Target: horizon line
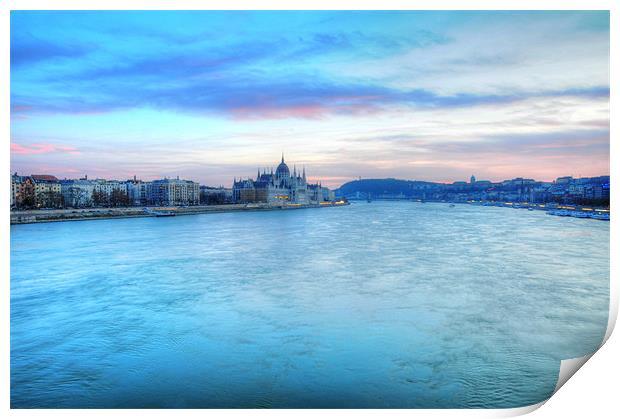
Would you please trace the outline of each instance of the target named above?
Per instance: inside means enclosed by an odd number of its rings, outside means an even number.
[[[337,189],[348,183],[367,180],[391,180],[440,184],[451,184],[459,182],[470,184],[471,182],[467,180],[426,180],[417,178],[383,177],[369,177],[359,176],[343,182],[333,189]],[[173,178],[178,178],[182,180],[190,180],[204,186],[208,186],[215,183],[196,181],[189,177],[185,177],[180,175],[168,176],[170,175],[138,177],[136,174],[127,176],[125,180],[121,177],[96,177],[88,180],[96,180],[117,181],[122,182],[136,180],[149,182],[155,180]],[[560,178],[569,177],[573,179],[593,178],[602,177],[610,177],[610,173],[591,176],[581,176],[567,175],[557,176],[551,180],[537,179],[533,177],[528,177],[523,175],[512,178],[499,180],[481,179],[475,179],[476,182],[489,182],[495,184],[517,179],[532,180],[536,182],[552,183],[556,181]],[[88,173],[74,177],[69,177],[65,176],[62,178],[56,176],[45,171],[34,172],[28,175],[19,175],[19,170],[11,170],[11,176],[16,174],[19,176],[37,176],[48,175],[56,177],[59,181],[64,180],[78,180],[88,177]],[[317,182],[329,179],[329,176],[325,177],[307,176],[309,183],[311,178]],[[253,176],[242,176],[238,179],[253,179]],[[223,186],[220,181],[220,187]]]

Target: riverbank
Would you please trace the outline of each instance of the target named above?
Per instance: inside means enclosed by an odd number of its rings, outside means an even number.
[[[290,210],[295,209],[332,207],[350,205],[345,201],[338,201],[334,202],[326,202],[319,204],[272,204],[268,203],[238,204],[180,207],[148,207],[148,212],[142,207],[104,208],[64,209],[10,211],[10,225],[48,222],[75,221],[98,219],[142,217],[156,217],[161,214],[178,216],[211,213],[246,211]]]
[[[610,211],[608,207],[604,208],[595,208],[591,206],[583,205],[565,205],[554,203],[541,204],[524,202],[520,203],[506,202],[492,202],[468,201],[467,203],[472,205],[491,206],[521,209],[526,209],[530,211],[538,210],[543,211],[550,215],[574,217],[577,218],[588,218],[606,221],[610,221]]]

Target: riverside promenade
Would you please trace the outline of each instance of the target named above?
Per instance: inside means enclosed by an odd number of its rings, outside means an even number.
[[[10,211],[10,225],[47,222],[74,221],[98,219],[144,217],[156,217],[158,213],[165,213],[175,215],[192,215],[196,214],[247,211],[287,210],[309,208],[322,208],[349,205],[348,201],[337,201],[333,202],[323,202],[319,204],[280,204],[266,203],[234,204],[199,206],[148,207],[146,212],[144,207],[85,208],[75,209],[24,210]]]

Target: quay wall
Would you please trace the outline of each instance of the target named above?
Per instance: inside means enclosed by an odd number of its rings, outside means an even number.
[[[141,217],[153,217],[157,215],[146,213],[142,207],[118,207],[114,208],[91,208],[69,209],[31,210],[11,211],[10,218],[10,224],[24,224],[46,222],[73,221],[99,219]],[[181,207],[147,207],[152,211],[161,211],[178,215],[187,215],[241,211],[280,210],[285,210],[309,208],[321,208],[348,205],[348,202],[325,202],[327,203],[305,205],[297,204],[274,204],[266,203],[244,204],[235,204]]]

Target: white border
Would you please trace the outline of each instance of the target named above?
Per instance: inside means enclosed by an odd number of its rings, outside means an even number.
[[[618,38],[618,2],[603,0],[580,1],[574,0],[501,0],[490,1],[438,0],[434,1],[396,0],[368,1],[301,0],[293,2],[278,0],[230,0],[223,2],[180,0],[170,2],[145,0],[0,0],[0,55],[2,62],[0,73],[3,89],[0,105],[3,133],[2,137],[4,152],[0,153],[1,172],[6,174],[5,182],[0,182],[0,208],[2,220],[0,240],[1,251],[0,276],[2,280],[2,309],[1,324],[2,342],[0,354],[4,360],[1,364],[0,396],[2,411],[8,411],[10,404],[10,377],[9,373],[10,341],[9,219],[10,123],[9,71],[10,43],[10,10],[150,10],[204,9],[219,10],[250,9],[255,10],[370,10],[374,9],[417,10],[611,10],[611,79],[617,66],[617,52],[613,49]],[[579,373],[582,377],[569,383],[548,402],[549,406],[536,412],[535,416],[544,417],[555,416],[581,417],[591,411],[598,412],[594,417],[611,417],[618,411],[615,393],[619,363],[616,357],[620,344],[616,335],[592,358],[593,369]],[[206,414],[227,417],[250,414],[254,416],[287,417],[291,415],[313,417],[317,414],[337,417],[370,417],[388,415],[394,417],[500,417],[520,415],[535,410],[544,403],[527,407],[501,410],[329,410],[318,412],[314,410],[271,410],[267,411],[221,410],[150,410],[147,415],[157,418],[178,416],[197,417]],[[128,417],[147,412],[136,410],[10,410],[9,415],[17,417],[47,416],[80,417],[99,417],[111,414]],[[611,257],[610,318],[606,341],[610,336],[616,321],[618,310],[618,273],[617,258]],[[611,177],[616,179],[619,150],[614,134],[610,137],[611,149]],[[618,255],[618,224],[611,222],[611,255]],[[574,360],[565,365],[580,367],[584,363]],[[612,192],[612,206],[616,209],[616,195]],[[611,117],[611,133],[615,133],[612,126],[615,118]],[[615,90],[611,89],[611,104]]]

